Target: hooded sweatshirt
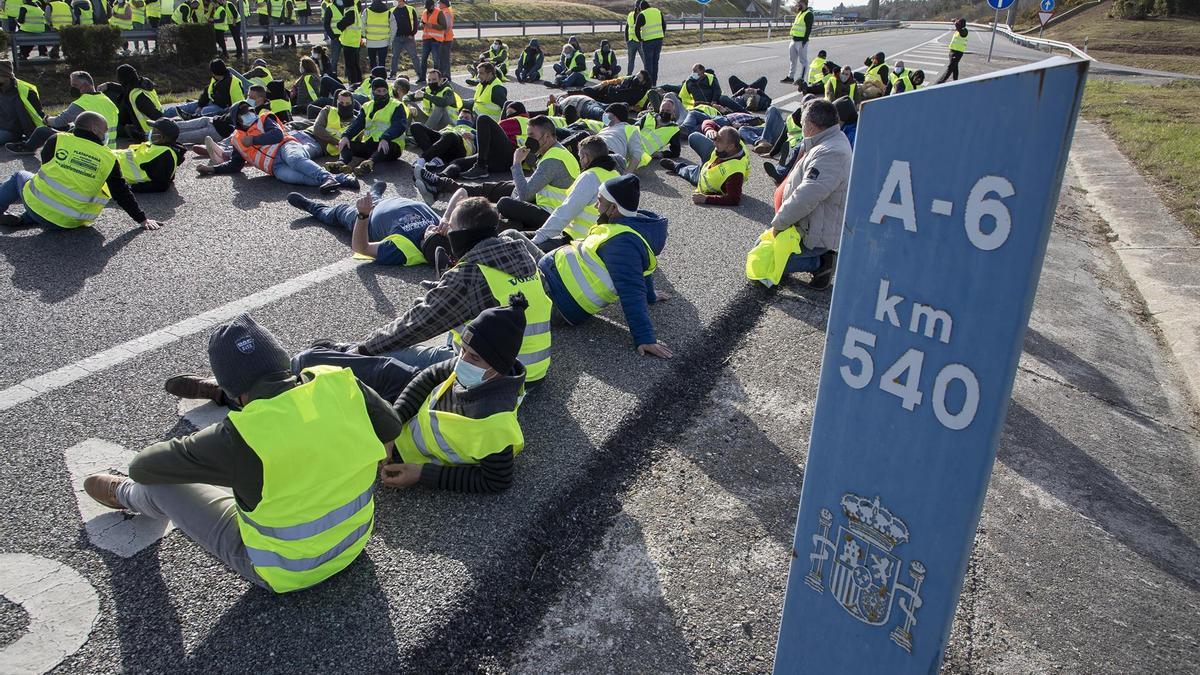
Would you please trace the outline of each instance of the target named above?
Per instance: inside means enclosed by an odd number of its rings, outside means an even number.
[[[503,234],[481,240],[458,261],[456,265],[443,274],[437,286],[431,289],[407,311],[389,324],[373,332],[358,347],[358,352],[365,355],[377,355],[415,345],[469,322],[486,309],[499,306],[488,285],[479,265],[484,265],[518,277],[528,277],[536,273],[536,262],[523,243]]]
[[[635,345],[653,344],[656,339],[648,308],[656,299],[652,276],[643,275],[650,265],[650,255],[641,239],[630,233],[621,233],[601,245],[597,252],[609,273],[618,296]],[[538,264],[548,293],[555,307],[569,324],[576,325],[590,317],[568,292],[557,269],[553,252],[542,257]],[[639,210],[634,217],[619,216],[612,223],[628,226],[643,237],[657,257],[666,245],[668,220],[651,211]]]

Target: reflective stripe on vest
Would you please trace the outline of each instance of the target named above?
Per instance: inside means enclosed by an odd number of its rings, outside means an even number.
[[[797,14],[791,27],[790,34],[792,38],[808,38],[808,28],[805,19],[812,11],[807,8]]]
[[[497,413],[482,419],[470,418],[450,412],[435,410],[435,405],[454,384],[457,375],[453,374],[433,391],[422,404],[416,415],[405,424],[404,430],[394,444],[405,463],[424,464],[428,463],[457,465],[476,464],[483,458],[512,446],[515,455],[523,449],[524,439],[517,417],[516,409]]]
[[[273,78],[268,68],[261,66],[256,67],[265,74],[252,77],[247,77],[247,80],[253,85],[257,85],[265,87],[273,80]]]
[[[629,226],[613,223],[596,225],[584,239],[559,248],[553,252],[555,268],[566,290],[582,309],[589,314],[595,314],[619,298],[609,273],[598,253],[599,248],[610,239],[622,233],[631,233],[637,236],[647,248],[650,263],[643,276],[649,276],[656,269],[657,259],[647,241]]]
[[[535,195],[535,203],[540,207],[551,212],[565,201],[567,193],[565,189],[556,187],[548,183]],[[545,161],[549,159],[556,159],[561,161],[565,166],[572,181],[576,179],[580,172],[578,161],[568,150],[561,146],[553,146],[543,155],[539,161]]]
[[[73,103],[86,111],[96,112],[106,118],[108,129],[103,142],[111,148],[116,148],[116,133],[119,121],[119,109],[105,94],[99,93],[81,94]]]
[[[245,95],[240,80],[230,75],[226,75],[221,82],[227,85],[231,102],[236,103],[245,99]],[[217,80],[213,78],[207,88],[207,91],[210,102],[215,103],[215,95]]]
[[[149,182],[150,178],[142,168],[142,164],[147,164],[165,153],[174,153],[170,146],[154,145],[147,142],[132,145],[123,150],[114,151],[122,174],[126,181],[131,184]],[[176,157],[175,164],[179,163]]]
[[[363,106],[362,110],[365,117],[365,123],[363,131],[359,133],[355,140],[360,141],[379,141],[391,125],[393,113],[399,107],[400,102],[394,98],[389,97],[388,104],[380,108],[376,108],[376,103],[373,99]]]
[[[588,233],[598,222],[599,212],[596,206],[596,199],[584,206],[583,210],[568,223],[564,229],[564,233],[571,239],[576,240],[584,239]],[[598,167],[590,167],[582,172],[568,190],[568,194],[574,191],[579,182],[585,174],[594,174],[602,185],[606,181],[620,176],[619,172]]]
[[[331,137],[336,138],[340,138],[344,126],[337,109],[337,105],[330,105],[325,107],[326,113],[326,129]],[[329,155],[337,156],[339,151],[337,143],[326,144],[326,150]]]
[[[443,131],[453,133],[461,139],[465,154],[464,156],[470,156],[475,154],[475,143],[467,138],[467,134],[475,135],[476,130],[468,124],[455,124],[444,129]]]
[[[445,97],[448,93],[452,98],[452,103],[446,106],[447,111],[456,117],[463,104],[461,97],[453,90],[449,84],[442,83],[441,88],[435,91],[428,84],[426,87],[426,96],[422,98],[420,104],[421,108],[427,115],[431,113],[433,109],[433,105],[428,99],[428,95],[431,94],[441,97]]]
[[[632,137],[636,134],[641,138],[637,126],[631,124],[625,123],[625,133],[627,145],[631,144]],[[646,152],[643,145],[643,151],[641,156],[638,160],[637,167],[630,167],[630,170],[634,170],[648,165],[651,160],[650,154]]]
[[[144,26],[146,22],[146,8],[144,3],[139,4],[137,1],[131,3],[132,7],[132,14],[131,19],[135,27]]]
[[[679,98],[686,108],[691,109],[696,109],[699,107],[691,93],[688,89],[687,85],[690,80],[685,80],[680,87]],[[705,72],[704,75],[710,88],[712,88],[715,77],[712,73]],[[715,117],[715,110],[713,108]]]
[[[145,96],[153,104],[154,108],[161,112],[161,104],[156,91],[136,88],[130,91],[129,100],[131,109],[139,126],[143,133],[148,133],[150,129],[150,121],[139,109],[137,104],[139,96]]]
[[[665,29],[662,12],[657,8],[650,7],[643,10],[642,15],[645,19],[641,36],[643,41],[649,41],[663,38]]]
[[[390,17],[391,9],[386,9],[382,12],[378,12],[368,8],[364,16],[364,22],[365,26],[364,35],[367,41],[377,41],[390,39]]]
[[[647,153],[652,154],[666,147],[679,131],[678,125],[669,123],[660,126],[654,114],[647,114],[637,122],[642,131],[643,148]]]
[[[823,79],[824,75],[822,71],[826,60],[819,57],[814,59],[810,65],[807,78],[807,83],[812,84],[819,82]]]
[[[73,24],[73,16],[70,5],[62,0],[56,0],[50,3],[50,20],[52,25],[56,28]]]
[[[701,168],[696,192],[701,194],[712,195],[724,194],[723,187],[728,178],[736,173],[741,173],[744,179],[749,175],[749,162],[744,143],[741,143],[741,157],[726,160],[718,163],[715,149],[708,161]]]
[[[599,65],[608,67],[610,68],[616,64],[616,56],[614,51],[610,50],[606,53],[598,49],[593,52],[593,58]]]
[[[868,68],[864,79],[866,83],[875,82],[881,87],[883,87],[882,72],[889,70],[889,66],[885,63],[880,63],[879,65]]]
[[[949,44],[949,49],[952,51],[965,52],[967,49],[968,37],[961,34],[958,30],[954,30],[952,38]]]
[[[423,26],[422,33],[422,39],[427,40],[442,41],[444,37],[444,31],[438,25],[438,17],[441,12],[440,8],[432,11],[427,10],[422,13],[422,22]]]
[[[57,133],[55,137],[55,153],[24,186],[22,195],[25,205],[43,219],[63,228],[76,228],[90,224],[100,213],[109,200],[105,187],[107,179],[116,162],[115,156],[105,146],[67,133]]]
[[[133,26],[132,10],[129,18],[122,18],[119,15],[124,13],[126,9],[130,9],[128,2],[123,2],[118,5],[114,5],[109,17],[109,24],[117,27],[121,30],[131,30]]]
[[[349,26],[342,30],[338,37],[339,42],[343,47],[356,48],[360,48],[362,34],[360,26],[360,15],[356,4],[350,4],[343,13],[339,23],[347,14],[352,15],[352,20]]]
[[[25,13],[25,20],[20,23],[18,28],[21,32],[34,33],[42,33],[46,31],[46,17],[43,9],[37,5],[24,5]]]
[[[474,91],[473,108],[474,112],[478,115],[486,114],[499,121],[502,114],[502,106],[492,101],[492,90],[498,83],[498,79],[494,79],[485,85],[481,82],[477,84]]]
[[[277,115],[281,113],[291,113],[292,109],[292,105],[290,99],[286,98],[282,98],[278,99],[268,99],[268,108],[270,112]]]
[[[412,266],[420,264],[424,264],[427,260],[419,248],[408,238],[401,234],[392,234],[383,238],[382,242],[390,242],[405,255],[405,266]],[[352,256],[357,259],[362,259],[375,260],[370,256],[355,254]]]
[[[900,75],[893,74],[893,91],[895,91],[895,87],[897,83],[903,83],[904,87],[903,91],[906,92],[912,91],[916,88],[911,80],[912,70],[910,69],[905,69]]]
[[[305,74],[300,79],[300,83],[308,94],[310,103],[316,101],[319,97],[317,89],[312,85],[317,76],[310,74]]]
[[[215,10],[213,16],[213,25],[215,31],[222,32],[227,32],[229,29],[230,17],[228,8],[223,5],[218,5]]]
[[[302,376],[312,379],[273,398],[252,401],[243,410],[230,412],[229,420],[263,464],[262,499],[252,511],[238,510],[238,527],[248,555],[258,574],[275,591],[281,593],[310,587],[341,571],[357,557],[365,545],[373,525],[374,506],[372,493],[378,462],[386,457],[386,450],[375,434],[361,389],[352,372],[346,369],[326,367],[303,370]]]
[[[286,134],[281,142],[271,145],[256,145],[249,143],[247,139],[250,139],[265,132],[263,120],[269,115],[280,129],[284,128],[277,118],[267,113],[263,115],[247,131],[236,130],[231,138],[232,145],[246,161],[266,173],[273,175],[273,166],[281,148],[284,144],[295,140],[292,136]]]
[[[524,311],[526,325],[518,357],[526,369],[526,382],[535,382],[544,378],[550,366],[552,341],[551,326],[552,303],[545,291],[540,277],[536,272],[531,276],[523,278],[515,277],[495,268],[480,264],[477,266],[483,274],[492,295],[499,306],[507,306],[511,294],[523,293],[529,305]]]
[[[627,42],[639,42],[636,31],[636,19],[635,12],[631,11],[627,14],[626,30],[627,34]]]
[[[800,253],[802,247],[799,233],[794,226],[776,235],[773,228],[769,228],[760,236],[758,244],[748,253],[745,266],[745,272],[748,279],[762,283],[769,288],[778,284],[782,278],[786,264],[791,255]]]
[[[19,79],[15,79],[18,95],[25,110],[29,114],[34,126],[40,125],[42,117],[35,108],[30,98],[30,94],[39,94],[38,88],[34,85]]]
[[[797,147],[804,139],[802,126],[795,122],[792,115],[788,114],[785,118],[785,128],[789,143],[793,147]]]

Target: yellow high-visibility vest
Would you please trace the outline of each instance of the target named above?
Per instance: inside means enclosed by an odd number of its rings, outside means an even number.
[[[592,227],[598,224],[599,213],[594,200],[585,206],[582,212],[573,218],[564,229],[564,234],[574,240],[582,239],[587,236]],[[620,176],[619,172],[598,167],[590,167],[581,173],[567,191],[569,195],[576,187],[585,174],[594,174],[602,185],[606,181]]]
[[[723,187],[728,178],[737,173],[741,173],[744,180],[749,174],[749,161],[744,143],[741,146],[742,153],[740,157],[723,161],[718,163],[716,150],[701,168],[696,193],[710,195],[717,195],[724,194]]]
[[[427,397],[414,417],[407,422],[401,435],[395,442],[396,450],[405,463],[416,464],[464,465],[478,464],[481,459],[512,446],[515,455],[524,448],[524,438],[517,416],[517,409],[499,412],[482,419],[474,419],[450,412],[434,410],[437,403],[455,383],[457,375],[453,373]]]
[[[60,227],[71,229],[89,225],[97,217],[109,200],[106,182],[116,162],[114,154],[105,146],[69,133],[57,133],[55,137],[55,153],[23,187],[22,195],[25,205],[41,218]]]
[[[643,10],[642,15],[645,19],[641,36],[643,41],[648,41],[662,39],[665,33],[665,24],[663,18],[662,12],[657,8],[650,7]]]
[[[535,203],[540,207],[551,212],[565,201],[567,193],[565,189],[556,187],[548,183],[535,195]],[[574,181],[578,176],[580,172],[578,161],[570,152],[560,145],[556,145],[548,150],[539,161],[554,159],[560,160],[566,167],[570,178]]]
[[[529,305],[524,311],[526,323],[518,358],[526,369],[526,382],[535,382],[545,378],[550,365],[552,340],[551,325],[552,303],[545,291],[540,276],[535,272],[532,276],[521,278],[510,275],[498,269],[480,264],[476,264],[484,276],[490,292],[499,306],[506,306],[510,295],[522,292]],[[451,331],[455,344],[461,346],[461,332],[464,326]]]
[[[637,236],[647,248],[650,264],[642,275],[649,276],[656,270],[657,261],[652,249],[641,234],[626,225],[609,223],[594,226],[585,238],[559,248],[553,252],[555,267],[566,290],[582,309],[589,314],[596,314],[605,307],[617,301],[618,295],[609,273],[598,252],[599,248],[610,239],[622,233],[631,233]]]

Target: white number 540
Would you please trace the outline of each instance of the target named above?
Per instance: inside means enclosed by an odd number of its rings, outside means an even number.
[[[963,364],[951,363],[941,368],[934,381],[932,404],[936,420],[950,430],[962,430],[969,426],[977,413],[979,401],[979,383],[973,371]],[[911,412],[923,401],[924,395],[919,389],[925,354],[914,347],[905,352],[879,377],[878,385],[881,390],[898,397],[903,408]],[[856,390],[866,388],[874,380],[874,362],[869,348],[876,347],[876,334],[851,326],[847,330],[840,353],[852,363],[840,365],[839,373],[846,384]],[[965,390],[962,406],[958,412],[952,413],[946,407],[947,390],[953,381],[959,381]]]

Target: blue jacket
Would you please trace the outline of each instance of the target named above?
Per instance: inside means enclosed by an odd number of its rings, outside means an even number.
[[[842,130],[848,139],[852,148],[853,148],[856,136],[857,122],[843,125]]]
[[[656,298],[652,276],[643,275],[650,265],[650,256],[640,238],[628,233],[622,233],[610,239],[599,247],[598,254],[611,276],[635,345],[656,343],[656,339],[647,306],[654,303]],[[542,257],[538,263],[539,269],[546,280],[552,303],[569,323],[575,326],[591,316],[582,309],[566,289],[555,265],[553,252]],[[656,256],[660,255],[666,244],[668,221],[654,212],[640,211],[636,217],[619,217],[613,223],[629,226],[644,238]]]

